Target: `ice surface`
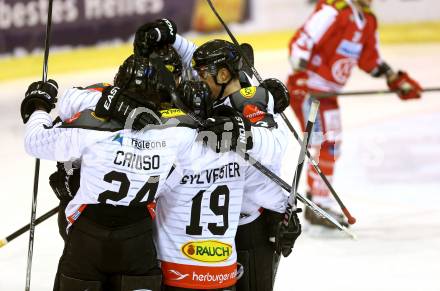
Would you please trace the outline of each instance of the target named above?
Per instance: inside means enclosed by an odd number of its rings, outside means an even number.
[[[422,100],[403,102],[393,95],[340,98],[344,132],[341,157],[337,165],[334,187],[358,222],[352,229],[359,236],[357,241],[341,238],[320,238],[310,236],[307,231],[298,239],[293,255],[281,261],[275,289],[279,291],[302,290],[319,291],[346,290],[429,291],[440,290],[440,281],[438,277],[440,256],[440,93],[425,94]],[[31,80],[24,79],[0,84],[1,163],[0,174],[1,189],[0,200],[0,237],[6,236],[29,222],[35,160],[25,154],[22,143],[23,129],[19,115],[19,105],[24,92]],[[383,48],[383,56],[393,67],[405,69],[425,87],[439,86],[440,66],[440,45],[411,46],[389,46]],[[62,241],[57,232],[56,220],[52,218],[37,227],[32,272],[32,290],[37,291],[51,290],[58,260],[62,250]],[[0,250],[0,291],[23,291],[25,283],[28,234],[24,234]],[[288,70],[286,50],[256,53],[256,66],[263,77],[274,76],[284,80]],[[49,66],[49,76],[57,80],[62,88],[112,80],[116,69],[80,74],[51,76]],[[57,202],[47,183],[49,174],[55,169],[54,162],[42,161],[38,199],[38,216],[56,206]],[[377,80],[357,71],[345,90],[377,89],[386,87],[383,80]],[[299,147],[293,138],[283,166],[283,176],[290,184],[298,154]],[[290,110],[286,113],[298,129],[297,123]],[[304,180],[299,189],[304,190]]]

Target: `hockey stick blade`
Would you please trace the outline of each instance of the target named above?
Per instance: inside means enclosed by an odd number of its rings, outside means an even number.
[[[298,200],[300,200],[303,204],[307,206],[318,216],[322,218],[326,219],[330,221],[342,231],[343,231],[354,240],[357,240],[357,236],[351,231],[346,227],[342,225],[335,219],[310,200],[298,194]]]
[[[307,207],[311,209],[314,213],[323,218],[327,220],[336,226],[340,230],[345,232],[349,236],[354,239],[356,237],[353,233],[343,226],[330,215],[314,203],[297,192],[297,199],[303,203]],[[256,160],[252,156],[247,155],[250,163],[252,165],[274,182],[285,190],[290,193],[292,190],[291,186],[277,175]]]

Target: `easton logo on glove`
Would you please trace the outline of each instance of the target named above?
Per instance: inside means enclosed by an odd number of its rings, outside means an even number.
[[[245,126],[244,122],[242,118],[238,116],[233,117],[235,118],[239,127],[239,136],[238,138],[240,143],[244,145],[244,149],[246,148],[247,140]]]
[[[120,88],[118,87],[113,87],[110,91],[104,104],[104,108],[108,110],[109,110],[112,102],[112,100],[116,95],[119,92]]]
[[[30,92],[26,95],[40,95],[40,96],[45,98],[49,100],[51,100],[52,97],[46,92],[39,90],[35,90]]]
[[[173,26],[173,25],[168,19],[164,18],[162,20],[168,27],[170,35],[174,35],[175,33]]]

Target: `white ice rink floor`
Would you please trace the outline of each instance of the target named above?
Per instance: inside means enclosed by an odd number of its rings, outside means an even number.
[[[300,237],[291,256],[281,261],[275,290],[280,291],[373,291],[440,291],[440,92],[423,95],[422,100],[403,102],[393,95],[340,98],[344,132],[343,136],[342,155],[337,165],[334,187],[358,222],[352,229],[358,236],[357,241],[341,238],[314,237],[307,231]],[[23,148],[23,127],[19,113],[19,104],[31,79],[0,83],[0,124],[1,128],[0,175],[0,237],[5,237],[29,222],[33,184],[34,159],[26,155]],[[389,46],[382,48],[383,57],[395,68],[405,69],[425,87],[440,86],[440,44],[419,46]],[[52,218],[37,227],[32,270],[32,291],[51,290],[57,264],[62,248],[62,241],[57,232],[56,220]],[[28,232],[0,249],[0,291],[23,291],[25,283],[28,237]],[[286,52],[282,50],[256,54],[256,67],[263,77],[273,76],[284,80],[288,70]],[[111,81],[116,69],[68,75],[51,75],[49,63],[49,76],[57,80],[62,89],[104,81]],[[57,200],[48,185],[48,175],[55,170],[54,162],[43,161],[40,173],[40,183],[38,197],[38,216],[57,206]],[[377,89],[386,87],[384,80],[375,80],[357,70],[345,90]],[[298,154],[298,147],[293,138],[283,166],[283,176],[290,184]],[[287,114],[298,129],[297,123],[289,109]],[[299,189],[304,190],[304,181]]]

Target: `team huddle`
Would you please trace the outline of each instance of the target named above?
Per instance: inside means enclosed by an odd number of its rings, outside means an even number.
[[[133,55],[129,56],[119,68],[112,85],[105,83],[69,89],[59,98],[56,121],[49,114],[57,102],[58,86],[54,80],[31,83],[21,105],[21,115],[26,126],[25,143],[26,151],[34,157],[57,161],[57,170],[50,178],[50,184],[60,201],[59,231],[65,242],[54,284],[54,290],[66,291],[83,290],[154,290],[211,290],[272,291],[280,255],[289,255],[302,230],[298,217],[299,209],[293,212],[287,224],[282,224],[288,197],[282,188],[263,174],[248,160],[252,157],[276,174],[280,175],[281,161],[292,136],[279,115],[291,104],[303,123],[305,106],[310,98],[306,96],[306,91],[324,91],[312,84],[332,84],[339,81],[318,83],[326,78],[312,56],[319,53],[320,40],[307,25],[292,42],[292,56],[295,72],[288,80],[289,91],[278,79],[268,79],[256,87],[241,54],[251,47],[247,44],[237,45],[224,40],[210,40],[199,47],[178,34],[176,25],[168,18],[142,25],[135,34]],[[418,85],[404,73],[398,73],[389,78],[398,91],[404,82],[406,92],[417,95]],[[322,18],[333,16],[346,8],[329,1],[320,1],[315,12]],[[375,60],[369,63],[363,62],[365,69],[375,76],[392,73],[386,63]],[[336,140],[329,140],[321,150],[321,158],[328,159],[332,170],[323,174],[331,175],[334,161]],[[323,207],[327,206],[326,197],[309,171],[310,192]],[[307,212],[306,217],[313,223],[327,225]],[[333,104],[327,103],[321,117],[326,117]],[[299,79],[308,79],[308,87],[300,84]],[[324,119],[324,130],[332,130]],[[344,224],[343,217],[333,214]],[[252,52],[247,57],[253,59]]]
[[[265,256],[269,266],[276,250],[269,237],[284,240],[276,244],[290,249],[302,230],[295,214],[286,233],[276,235],[267,231],[269,224],[273,230],[281,220],[287,198],[280,187],[275,186],[247,162],[249,154],[277,172],[288,141],[286,128],[277,124],[277,116],[288,104],[287,91],[277,99],[265,88],[241,84],[249,81],[246,77],[240,82],[242,60],[234,44],[221,40],[213,40],[197,48],[190,42],[175,34],[176,28],[171,21],[164,19],[143,26],[137,31],[134,52],[120,67],[112,85],[100,84],[67,90],[58,103],[59,122],[53,123],[47,112],[54,107],[58,85],[52,81],[31,83],[21,109],[27,126],[25,141],[27,151],[34,156],[61,162],[72,161],[74,167],[68,170],[63,163],[52,177],[51,184],[60,199],[63,211],[60,221],[60,231],[65,239],[65,248],[59,264],[54,290],[195,290],[199,289],[234,290],[238,276],[242,276],[243,290],[256,290],[260,277],[272,285],[273,269],[266,270],[260,275],[250,271]],[[207,122],[200,124],[183,112],[172,107],[176,97],[192,112]],[[250,233],[237,242],[236,234],[241,228]],[[184,71],[197,73],[197,78],[181,78]],[[159,32],[162,41],[152,39],[151,34]],[[180,46],[175,50],[171,44]]]

